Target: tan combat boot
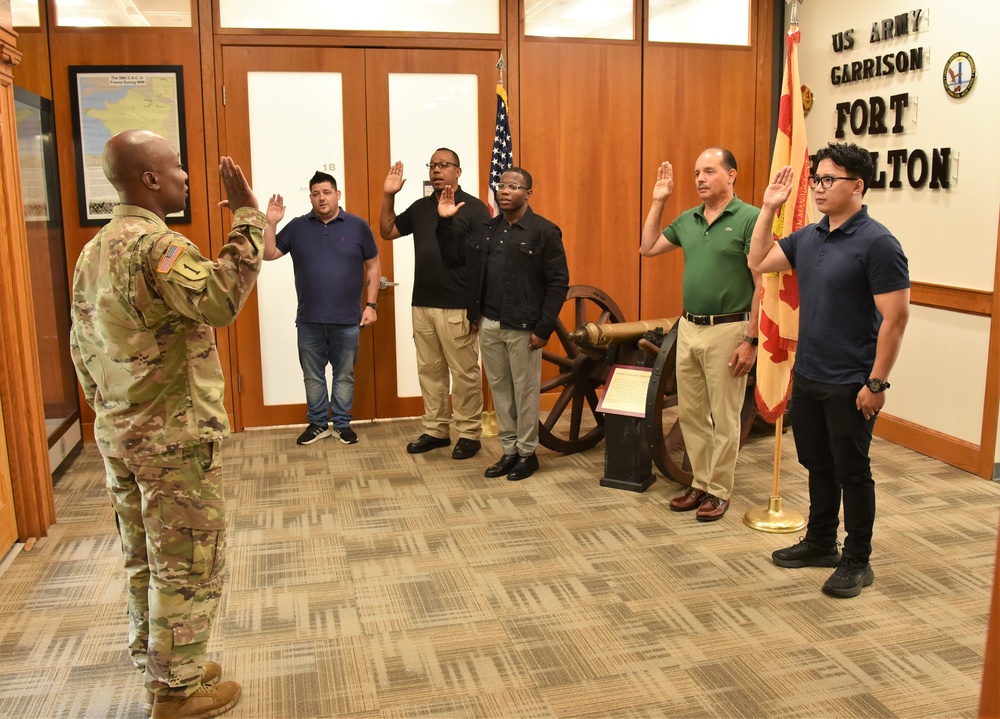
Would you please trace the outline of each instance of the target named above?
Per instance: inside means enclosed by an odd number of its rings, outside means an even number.
[[[212,685],[202,685],[191,695],[186,697],[156,696],[152,712],[152,719],[207,719],[224,713],[236,705],[241,697],[241,686],[232,680]]]
[[[215,662],[209,661],[205,661],[202,666],[201,684],[215,684],[221,679],[222,673],[221,665]],[[152,691],[147,689],[144,693],[144,700],[143,711],[146,716],[150,716],[152,712],[155,696]]]

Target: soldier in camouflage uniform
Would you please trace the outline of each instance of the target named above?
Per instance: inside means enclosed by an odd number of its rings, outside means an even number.
[[[111,221],[83,249],[74,274],[71,350],[86,399],[96,412],[94,433],[107,468],[107,486],[118,520],[128,579],[129,649],[135,663],[145,674],[146,702],[154,718],[216,716],[237,703],[242,691],[237,682],[218,682],[222,668],[204,657],[222,589],[226,522],[219,443],[229,433],[222,372],[212,328],[232,324],[254,285],[262,262],[262,234],[267,223],[240,168],[228,156],[221,159],[220,174],[235,220],[217,263],[204,258],[194,243],[167,227],[164,216],[185,209],[188,181],[176,149],[164,138],[147,131],[127,131],[114,136],[104,148],[104,171],[121,198]]]

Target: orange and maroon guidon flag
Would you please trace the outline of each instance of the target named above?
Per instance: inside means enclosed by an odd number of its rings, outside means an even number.
[[[756,396],[759,412],[768,422],[774,422],[784,414],[790,394],[793,367],[798,334],[799,292],[794,270],[763,275],[759,314],[759,349],[757,363]],[[786,55],[778,122],[771,168],[771,178],[786,164],[794,169],[793,192],[774,219],[773,232],[776,241],[811,223],[811,205],[809,184],[810,162],[805,129],[805,120],[799,76],[797,47],[802,35],[796,25],[786,33]]]

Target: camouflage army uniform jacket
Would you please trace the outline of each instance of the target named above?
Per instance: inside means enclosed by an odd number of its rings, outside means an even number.
[[[231,232],[217,262],[206,259],[192,242],[169,229],[154,213],[133,205],[119,205],[114,208],[114,218],[84,247],[77,264],[73,280],[71,352],[87,401],[96,411],[95,438],[104,456],[133,457],[154,454],[223,438],[230,432],[224,401],[224,380],[212,328],[232,324],[254,285],[262,263],[265,214],[250,208],[240,208],[235,215]]]

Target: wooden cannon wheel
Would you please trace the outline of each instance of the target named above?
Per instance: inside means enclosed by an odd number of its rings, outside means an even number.
[[[604,415],[596,411],[599,399],[596,390],[604,385],[612,362],[620,347],[614,344],[609,350],[611,359],[594,359],[585,355],[573,341],[562,320],[558,318],[554,334],[559,344],[551,342],[543,350],[543,362],[556,366],[557,375],[541,383],[542,393],[561,388],[558,398],[545,419],[540,421],[539,440],[544,447],[567,454],[583,451],[594,446],[604,438]],[[598,288],[585,285],[574,285],[569,288],[566,302],[573,305],[574,329],[590,321],[602,324],[623,322],[624,315],[613,300]],[[556,426],[568,409],[570,414],[568,429],[564,425]],[[600,316],[594,317],[596,307]]]
[[[660,352],[656,358],[647,392],[644,422],[647,436],[650,442],[653,461],[664,476],[685,486],[690,486],[693,477],[688,456],[686,452],[680,424],[677,420],[676,344],[677,336],[677,324],[664,337]],[[751,430],[757,413],[754,395],[754,375],[751,371],[741,413],[741,428],[740,445],[745,442]]]

